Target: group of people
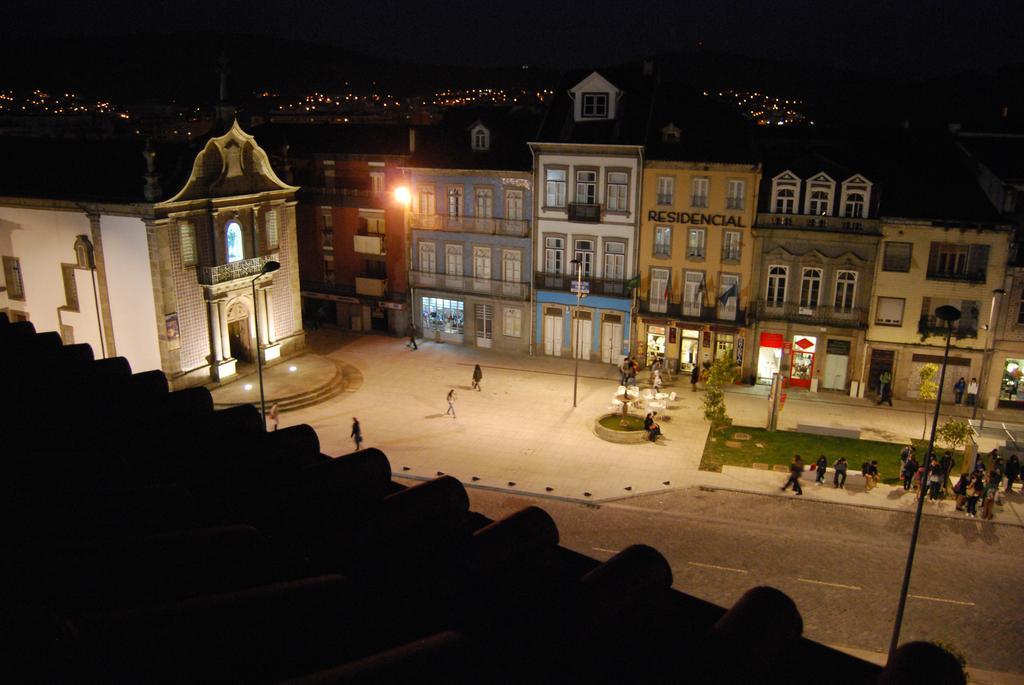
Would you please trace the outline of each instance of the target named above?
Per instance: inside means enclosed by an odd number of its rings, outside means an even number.
[[[976,457],[974,467],[970,473],[963,473],[953,488],[953,492],[956,496],[956,511],[964,511],[967,517],[976,518],[978,501],[982,502],[981,518],[986,519],[993,519],[993,508],[999,498],[1002,481],[1006,478],[1005,492],[1010,493],[1014,484],[1021,473],[1021,465],[1017,454],[1011,455],[1005,462],[998,454],[998,450],[994,449],[989,453],[990,467],[986,469],[984,460],[980,454]]]
[[[795,495],[802,495],[802,488],[800,484],[800,479],[805,469],[805,465],[800,455],[796,454],[791,461],[788,479],[781,489],[784,491],[792,485]],[[833,464],[833,488],[845,488],[848,470],[848,460],[840,455]],[[811,467],[815,472],[815,484],[820,485],[824,484],[829,461],[825,455],[821,455]],[[878,468],[876,460],[862,466],[862,473],[866,480],[866,486],[869,491],[878,481]]]
[[[965,390],[966,392],[966,406],[975,406],[979,389],[979,385],[977,379],[972,377],[969,383],[965,381],[965,377],[960,377],[954,385],[955,404],[964,404]]]
[[[948,489],[949,476],[954,465],[954,459],[952,454],[948,449],[940,459],[933,451],[918,461],[915,448],[911,445],[907,445],[900,451],[900,480],[905,491],[913,490],[918,491],[926,485],[929,500],[936,503],[941,499],[942,493]]]

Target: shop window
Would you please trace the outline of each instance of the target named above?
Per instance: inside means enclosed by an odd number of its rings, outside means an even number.
[[[441,332],[461,335],[464,331],[464,305],[462,301],[428,297],[422,297],[421,302],[421,323],[424,330],[436,330]]]
[[[735,343],[735,336],[731,334],[717,333],[715,339],[715,360],[733,357],[732,356]]]
[[[1024,407],[1024,389],[1021,382],[1024,377],[1024,360],[1020,359],[1007,359],[1005,362],[1000,389],[999,400],[1003,402],[1021,403]]]

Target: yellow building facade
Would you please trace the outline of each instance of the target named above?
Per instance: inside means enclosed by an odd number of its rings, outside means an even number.
[[[644,165],[638,259],[637,309],[635,338],[639,361],[649,364],[657,354],[665,356],[671,370],[688,375],[695,364],[699,365],[730,353],[743,368],[743,376],[750,375],[752,342],[747,329],[748,303],[752,289],[751,274],[756,255],[751,230],[756,213],[761,169],[758,163],[719,163],[648,159]]]

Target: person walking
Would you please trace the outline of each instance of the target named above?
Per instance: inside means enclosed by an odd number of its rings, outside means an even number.
[[[455,402],[457,398],[454,388],[452,388],[447,395],[446,400],[448,404],[448,408],[445,415],[450,414],[455,420],[456,416],[455,407]]]
[[[967,406],[975,406],[977,399],[977,395],[979,391],[979,385],[977,379],[972,377],[972,378],[967,387]]]
[[[691,372],[690,383],[691,381],[691,388],[693,392],[697,392],[697,384],[699,380],[700,373],[700,369],[697,363],[694,362]]]
[[[481,391],[480,381],[482,380],[482,371],[480,365],[476,364],[473,371],[472,378],[472,387],[480,391]]]
[[[1016,454],[1012,454],[1008,459],[1005,470],[1005,475],[1007,479],[1006,493],[1011,493],[1013,484],[1015,483],[1020,474],[1021,470],[1020,462],[1018,457]]]
[[[848,462],[845,457],[839,457],[833,465],[834,474],[833,481],[834,488],[841,488],[845,489],[845,483],[847,478]]]
[[[928,486],[928,499],[938,505],[942,488],[943,480],[943,473],[941,465],[939,461],[933,457],[928,468],[927,482]]]
[[[940,461],[940,466],[942,473],[942,487],[944,491],[948,490],[949,484],[949,480],[954,464],[954,458],[948,449],[944,454]]]
[[[628,381],[630,365],[628,357],[624,357],[622,362],[619,366],[620,376],[620,385],[626,386]]]
[[[406,347],[414,351],[418,349],[415,332],[415,328],[410,322],[409,331],[409,340]]]
[[[956,497],[956,502],[955,506],[957,511],[964,511],[966,500],[968,484],[970,479],[968,474],[962,473],[952,489],[953,492]]]
[[[655,370],[652,375],[652,384],[653,390],[655,394],[661,392],[662,387],[663,383],[661,374],[661,370]]]
[[[660,373],[662,369],[662,362],[660,356],[655,356],[651,368],[649,379],[649,383],[654,384],[655,375]]]
[[[967,384],[964,377],[960,377],[954,386],[955,400],[955,404],[959,405],[962,404],[963,397],[966,389],[967,388]]]
[[[982,517],[983,520],[991,520],[993,517],[993,509],[998,492],[1001,479],[1001,475],[996,470],[992,470],[989,474],[983,490]]]
[[[637,385],[637,377],[639,366],[634,357],[630,357],[628,361],[628,375],[627,384],[636,387]]]
[[[865,464],[864,470],[865,486],[866,493],[876,487],[879,481],[879,470],[877,460],[873,460]]]
[[[891,382],[892,376],[890,370],[884,370],[879,377],[879,399],[877,403],[879,405],[886,402],[892,407],[891,394]]]
[[[363,441],[361,430],[361,426],[357,418],[353,417],[352,429],[350,436],[354,441],[357,452],[361,448],[361,444]]]
[[[799,454],[794,456],[790,466],[790,475],[784,486],[780,489],[784,491],[792,484],[795,495],[802,495],[802,489],[799,480],[804,469],[804,465]]]
[[[815,485],[822,485],[824,482],[828,464],[827,459],[825,455],[821,455],[816,462],[816,478]]]
[[[279,406],[277,402],[274,402],[271,406],[270,410],[267,417],[271,423],[273,431],[277,431],[279,426]]]
[[[910,454],[904,463],[901,472],[901,478],[903,482],[904,491],[910,490],[914,478],[917,473],[919,466],[912,452]]]

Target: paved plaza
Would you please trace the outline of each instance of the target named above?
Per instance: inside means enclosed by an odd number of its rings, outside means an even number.
[[[506,354],[465,346],[422,341],[417,351],[408,350],[404,340],[381,336],[353,336],[327,327],[309,334],[310,353],[267,370],[268,407],[273,398],[297,392],[308,370],[308,384],[315,387],[328,375],[324,357],[345,376],[348,388],[316,404],[282,413],[281,426],[308,423],[317,430],[324,454],[342,455],[355,449],[349,435],[353,416],[360,419],[366,446],[378,447],[389,456],[395,476],[426,479],[449,473],[470,487],[495,489],[576,501],[605,502],[639,495],[696,487],[749,492],[777,496],[785,474],[726,466],[721,474],[698,469],[708,430],[701,411],[702,392],[691,392],[688,378],[679,378],[665,388],[678,394],[661,423],[665,438],[657,443],[623,445],[606,442],[594,435],[594,419],[610,412],[618,379],[615,367],[597,362],[580,361],[576,409],[572,407],[574,362],[570,359]],[[896,408],[877,407],[869,400],[857,400],[838,394],[791,393],[778,425],[784,430],[807,424],[860,430],[863,438],[900,442],[922,437],[928,408],[922,403],[896,401]],[[804,498],[907,512],[913,508],[913,495],[884,484],[867,494],[857,487],[839,491],[827,486],[815,487],[807,477]],[[725,394],[729,412],[737,425],[764,425],[767,412],[765,389],[737,386]],[[1024,497],[1014,494],[996,509],[996,523],[1023,525]],[[948,501],[926,506],[928,515],[961,516]],[[218,402],[241,386],[256,382],[251,376],[214,391]],[[483,370],[482,391],[471,390],[472,367],[479,362]],[[446,393],[454,387],[456,419],[447,414]]]

